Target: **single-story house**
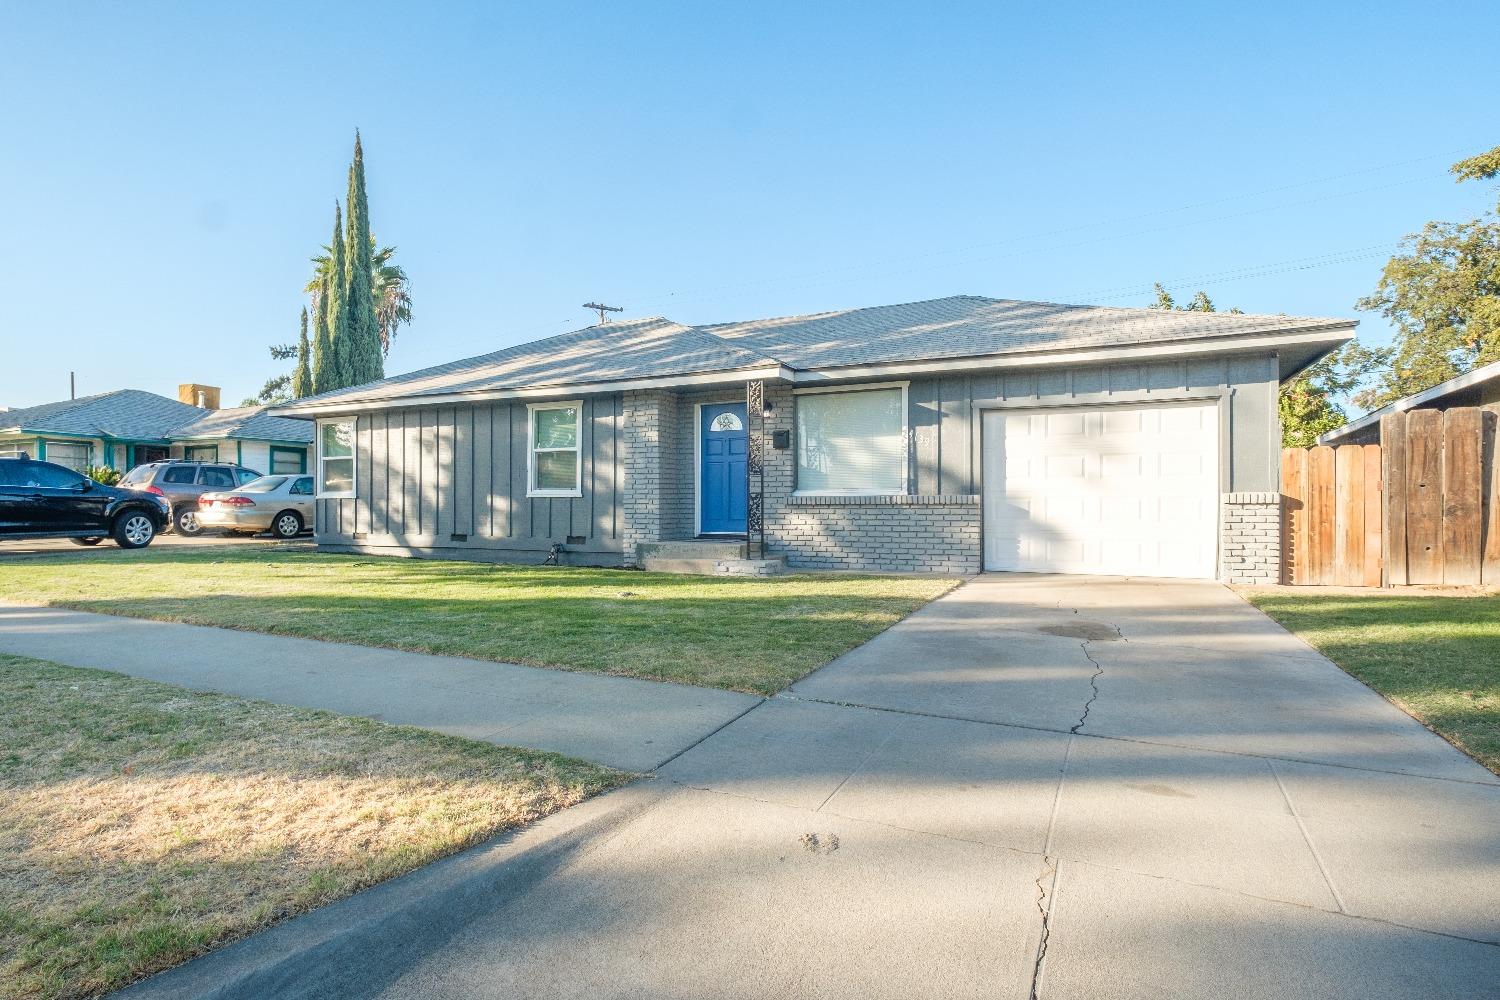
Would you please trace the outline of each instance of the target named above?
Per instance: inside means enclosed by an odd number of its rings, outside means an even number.
[[[1381,419],[1386,416],[1421,409],[1445,410],[1457,407],[1484,407],[1500,411],[1500,362],[1494,362],[1476,368],[1423,391],[1392,402],[1317,438],[1319,445],[1381,444]]]
[[[505,350],[274,407],[277,415],[317,418],[318,545],[336,551],[636,566],[667,547],[675,556],[714,539],[745,540],[748,551],[804,568],[963,573],[994,570],[1181,576],[1265,582],[1278,579],[1280,530],[1278,386],[1353,336],[1354,321],[1083,306],[959,296],[930,301],[693,327],[659,317],[605,323]]]
[[[269,415],[264,407],[217,409],[217,388],[185,383],[177,400],[146,391],[127,389],[29,407],[0,411],[0,458],[24,453],[80,471],[94,465],[125,472],[139,464],[171,458],[232,462],[263,472],[307,472],[313,432],[312,422]]]

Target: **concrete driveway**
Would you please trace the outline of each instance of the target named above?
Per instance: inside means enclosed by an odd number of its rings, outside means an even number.
[[[258,981],[284,995],[415,997],[1276,997],[1494,997],[1500,977],[1500,782],[1348,676],[1217,584],[1011,575],[981,577],[740,718],[664,765],[654,779],[546,821],[469,872],[463,893],[418,879],[391,884],[165,977],[141,995],[189,995],[270,952],[316,941],[311,959]]]

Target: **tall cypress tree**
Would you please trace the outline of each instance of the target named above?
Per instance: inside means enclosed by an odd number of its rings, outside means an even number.
[[[362,384],[383,378],[383,362],[378,321],[371,288],[372,248],[361,139],[357,131],[354,153],[348,176],[346,235],[346,283],[343,297],[349,341],[349,385]]]
[[[292,398],[302,398],[313,394],[309,336],[308,332],[309,318],[306,306],[301,309],[299,338],[297,346],[297,362],[291,381]]]
[[[313,393],[324,393],[340,387],[336,384],[336,361],[328,313],[330,293],[328,280],[320,283],[316,292],[311,380]]]
[[[324,293],[328,303],[328,328],[333,350],[333,383],[330,388],[342,389],[357,384],[354,365],[355,351],[349,335],[349,309],[345,294],[347,290],[346,259],[341,206],[336,203],[335,223],[330,246],[330,265],[328,285]]]

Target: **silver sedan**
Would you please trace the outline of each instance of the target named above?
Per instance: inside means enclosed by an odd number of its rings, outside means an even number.
[[[306,475],[269,475],[253,480],[232,491],[203,493],[199,501],[199,521],[204,527],[235,531],[258,532],[270,531],[280,538],[293,539],[314,524],[314,500],[313,477]]]

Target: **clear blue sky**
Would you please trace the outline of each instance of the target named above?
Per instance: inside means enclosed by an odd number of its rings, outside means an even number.
[[[357,126],[364,134],[374,228],[412,275],[416,314],[386,362],[393,374],[588,325],[581,303],[595,298],[687,322],[709,322],[914,300],[957,293],[1144,306],[1154,279],[1184,298],[1203,286],[1222,308],[1348,317],[1398,238],[1432,218],[1470,218],[1495,201],[1492,192],[1446,176],[1451,160],[1498,143],[1500,4],[1484,3],[1198,5],[962,4],[700,4],[10,4],[0,31],[0,325],[0,404],[22,406],[65,397],[72,368],[82,394],[129,386],[172,394],[181,380],[220,384],[235,403],[280,369],[265,345],[294,339],[309,258],[328,237]],[[1367,339],[1389,337],[1379,316],[1363,317]]]

